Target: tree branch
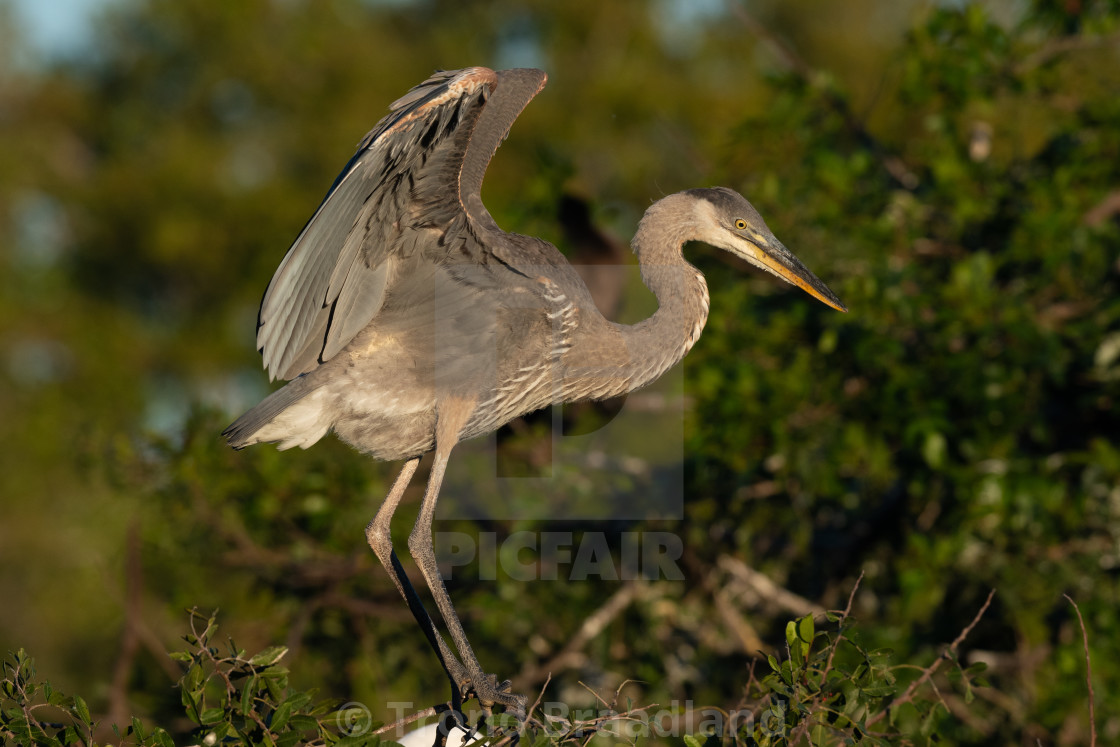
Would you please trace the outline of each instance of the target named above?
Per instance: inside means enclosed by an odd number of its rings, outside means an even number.
[[[515,678],[515,687],[522,688],[550,676],[554,670],[562,670],[579,666],[583,661],[581,650],[634,601],[644,586],[637,581],[629,581],[620,588],[597,610],[585,619],[579,630],[557,654],[547,662],[524,671]]]
[[[1083,645],[1086,663],[1086,682],[1088,693],[1088,704],[1090,727],[1090,746],[1095,747],[1097,740],[1097,734],[1095,724],[1095,694],[1091,679],[1092,673],[1088,637],[1082,614],[1077,604],[1067,593],[1063,595],[1073,607],[1077,615],[1082,635]]]
[[[979,622],[989,607],[996,592],[992,588],[985,602],[972,620],[942,654],[942,655],[929,666],[923,670],[923,675],[913,682],[902,695],[896,698],[884,709],[876,714],[865,723],[869,727],[885,718],[894,709],[906,703],[911,702],[918,688],[931,679],[934,674],[939,668],[942,662],[954,655],[959,647]]]

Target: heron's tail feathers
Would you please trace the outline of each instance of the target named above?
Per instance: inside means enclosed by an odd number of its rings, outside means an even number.
[[[296,446],[307,448],[322,438],[330,430],[331,422],[325,413],[323,407],[327,394],[326,390],[312,384],[305,376],[301,376],[275,392],[240,417],[221,434],[227,438],[230,445],[236,449],[263,442],[278,442],[278,448],[282,450]]]

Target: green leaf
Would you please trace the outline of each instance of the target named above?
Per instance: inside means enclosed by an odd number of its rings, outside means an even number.
[[[319,721],[314,717],[302,714],[293,714],[289,720],[288,725],[290,729],[304,733],[318,730],[319,725]]]
[[[278,736],[276,740],[277,747],[293,747],[300,742],[302,735],[296,731],[286,731]]]
[[[65,745],[85,744],[86,740],[81,737],[73,724],[71,724],[66,726],[62,733],[62,738],[61,743]],[[58,740],[52,738],[52,742],[57,742]]]
[[[198,637],[200,641],[204,642],[208,640],[212,635],[217,626],[216,623],[216,619],[218,610],[214,610],[207,620],[206,626],[203,632]]]
[[[702,747],[702,743],[693,736],[691,735],[683,735],[683,741],[687,747]]]
[[[288,651],[287,646],[274,646],[266,649],[253,656],[249,661],[249,664],[255,667],[267,667],[271,666],[280,660]]]
[[[223,708],[214,707],[216,708],[209,708],[203,711],[200,716],[200,722],[204,725],[208,725],[216,723],[224,719],[225,711]]]
[[[305,692],[295,692],[288,697],[285,702],[290,706],[293,712],[301,711],[303,709],[311,702],[312,697],[311,693]]]
[[[279,731],[285,726],[292,712],[292,707],[290,702],[286,701],[277,708],[273,714],[270,725],[272,729]]]
[[[180,681],[180,686],[184,688],[193,691],[197,690],[202,685],[205,676],[201,666],[191,666]]]
[[[253,704],[253,700],[256,694],[260,682],[255,674],[244,685],[241,693],[240,708],[240,713],[247,714],[251,711]]]
[[[74,695],[74,710],[84,724],[90,724],[91,722],[90,712],[88,706],[80,696]]]
[[[936,708],[930,708],[924,719],[922,719],[919,732],[922,736],[927,737],[933,733],[937,723],[938,715],[938,709]]]
[[[798,635],[796,623],[793,621],[789,621],[786,626],[785,631],[785,636],[787,644],[791,650],[798,649]]]
[[[888,685],[876,685],[872,684],[864,687],[862,691],[864,695],[877,698],[889,696],[895,692],[895,688]]]
[[[288,668],[277,666],[273,666],[260,670],[257,674],[258,677],[264,680],[278,681],[281,682],[285,681],[289,672]]]
[[[190,718],[201,725],[201,711],[203,703],[199,692],[193,692],[183,689],[181,698],[184,705]]]
[[[286,678],[273,677],[267,676],[261,676],[264,682],[269,696],[273,701],[280,701],[283,697],[286,684]]]
[[[798,627],[798,635],[801,641],[811,645],[815,636],[815,626],[812,614],[804,616],[799,622]]]

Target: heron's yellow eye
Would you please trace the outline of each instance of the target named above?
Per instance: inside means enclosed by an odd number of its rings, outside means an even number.
[[[744,230],[747,226],[747,222],[743,219],[739,218],[734,221],[735,228],[739,230]]]

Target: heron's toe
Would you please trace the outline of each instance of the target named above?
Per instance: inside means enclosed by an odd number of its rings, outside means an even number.
[[[525,696],[511,693],[508,688],[502,691],[493,691],[485,696],[485,702],[481,696],[479,701],[488,712],[493,706],[498,705],[502,706],[505,714],[511,716],[520,724],[526,720],[526,707],[527,701]]]

